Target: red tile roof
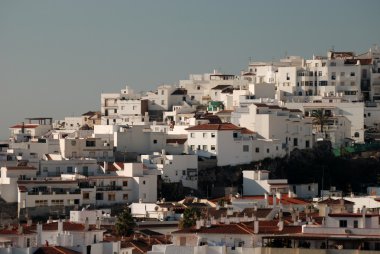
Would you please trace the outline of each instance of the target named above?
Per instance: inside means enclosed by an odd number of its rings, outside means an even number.
[[[82,252],[78,252],[64,247],[58,246],[49,246],[45,247],[41,247],[37,249],[34,253],[35,254],[79,254]]]
[[[192,228],[183,229],[176,231],[172,232],[172,234],[224,234],[245,234],[243,235],[249,234],[253,234],[253,231],[244,225],[242,224],[220,224],[216,225],[212,225],[209,227],[201,227],[200,229]]]
[[[213,131],[211,130],[220,131],[233,131],[242,130],[246,128],[242,128],[230,123],[223,123],[221,124],[203,124],[190,127],[185,130],[189,130],[191,131],[196,130],[200,130]],[[248,131],[247,128],[246,130]]]
[[[283,194],[281,197],[281,204],[286,205],[296,204],[301,205],[306,205],[310,203],[302,199],[296,198],[289,198],[287,194]],[[263,200],[264,198],[264,196],[244,196],[240,198],[242,199],[251,200]],[[268,203],[269,205],[273,205],[273,196],[269,195],[268,198]],[[276,203],[279,204],[280,199],[276,198]]]
[[[65,221],[63,223],[63,230],[66,231],[84,231],[85,227],[85,225],[80,223],[76,223]],[[49,223],[46,223],[42,225],[42,229],[48,231],[57,231],[58,229],[58,222],[53,222]],[[28,228],[35,231],[37,227],[35,224],[31,226]],[[96,229],[95,225],[89,225],[89,229],[92,230],[96,230]]]
[[[355,204],[355,203],[344,199],[336,199],[328,198],[322,201],[318,202],[318,204],[324,204],[333,205],[331,204],[337,205],[341,204],[342,200],[343,200],[343,204]]]
[[[330,212],[329,217],[362,217],[362,214],[360,213],[331,213]],[[376,217],[380,216],[379,214],[365,214],[365,217]]]
[[[36,124],[25,124],[24,126],[20,124],[12,126],[9,128],[22,128],[24,127],[26,129],[33,129],[38,127],[40,125]]]
[[[9,170],[38,170],[34,167],[30,166],[17,166],[9,167],[10,166],[6,167],[8,171]]]

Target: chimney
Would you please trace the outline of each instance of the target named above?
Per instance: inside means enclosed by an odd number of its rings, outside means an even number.
[[[18,225],[18,231],[17,229],[18,234],[23,234],[23,228],[21,224]]]
[[[273,194],[273,207],[274,209],[277,205],[277,198],[275,194]]]
[[[279,231],[282,231],[284,227],[284,221],[282,220],[280,220],[277,225],[278,225]]]
[[[269,203],[268,198],[268,194],[266,191],[264,194],[265,203],[265,207],[267,208]]]
[[[59,219],[58,222],[58,233],[62,233],[63,231],[63,223],[61,219]]]
[[[109,170],[108,169],[108,164],[105,160],[103,164],[104,170],[105,171]]]
[[[362,228],[366,228],[366,221],[365,218],[366,220],[365,216],[367,211],[366,206],[363,206],[362,211]]]
[[[258,234],[259,232],[259,222],[260,221],[256,220],[254,222],[254,234]]]
[[[200,229],[201,227],[201,221],[200,220],[196,220],[196,229]]]
[[[22,122],[21,133],[24,134],[25,132],[25,124],[26,123]]]
[[[101,223],[100,219],[101,218],[97,217],[96,224],[96,229],[100,229]]]
[[[84,231],[88,231],[89,229],[89,220],[87,216],[85,220]]]

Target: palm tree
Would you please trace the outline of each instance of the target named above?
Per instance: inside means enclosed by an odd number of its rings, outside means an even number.
[[[323,110],[322,109],[318,109],[318,110],[313,111],[311,116],[315,119],[313,119],[313,123],[314,125],[318,125],[320,126],[320,130],[323,134],[324,132],[324,126],[327,122],[330,117],[329,115],[325,114]]]

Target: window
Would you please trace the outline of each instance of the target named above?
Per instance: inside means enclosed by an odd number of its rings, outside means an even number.
[[[207,151],[207,145],[203,145],[202,150]]]
[[[233,133],[233,138],[238,138],[238,133],[236,132]]]
[[[165,101],[163,100],[161,100],[161,105],[165,105]]]
[[[144,179],[143,182],[144,186],[146,183],[146,181]]]
[[[161,95],[164,95],[165,93],[165,91],[163,90],[161,90]]]
[[[123,200],[128,200],[128,194],[123,194]]]
[[[155,138],[153,141],[153,144],[157,144],[157,140]]]
[[[96,200],[103,200],[104,198],[103,193],[96,193]]]
[[[336,72],[332,72],[331,77],[332,80],[335,80],[336,78]]]
[[[147,196],[146,193],[143,193],[143,199],[146,199]]]
[[[358,138],[360,136],[359,132],[355,132],[354,135],[355,138]]]
[[[306,148],[309,148],[310,146],[310,141],[308,140],[306,140],[305,145]]]
[[[207,138],[207,133],[203,133],[203,138]]]
[[[340,84],[340,86],[345,86],[345,82],[343,81],[341,81]]]
[[[190,137],[193,138],[195,138],[195,133],[190,133]]]
[[[185,176],[186,176],[186,170],[182,170],[182,175]]]
[[[87,199],[86,200],[90,199],[90,193],[88,192],[83,192],[83,199]]]
[[[255,147],[255,152],[258,153],[260,152],[258,146],[256,149]]]
[[[68,166],[67,169],[67,173],[73,173],[73,167],[72,166]]]
[[[71,143],[72,146],[75,146],[76,145],[76,141],[74,140],[72,140]]]
[[[339,227],[343,228],[347,227],[347,220],[339,220]]]
[[[114,109],[114,113],[117,113],[117,109]]]
[[[215,145],[211,145],[211,146],[210,150],[215,151],[216,150]]]
[[[358,228],[358,220],[354,220],[353,224],[354,228]]]
[[[293,146],[298,146],[298,140],[299,139],[295,138],[293,140]]]
[[[48,201],[46,200],[35,200],[35,205],[36,207],[43,206],[48,206]]]
[[[86,140],[86,147],[95,147],[96,145],[96,141],[94,140]]]
[[[322,71],[318,71],[318,76],[322,76]]]
[[[331,62],[330,65],[331,66],[336,66],[336,63],[335,62]]]
[[[243,145],[243,152],[249,152],[249,145]]]
[[[308,191],[311,191],[311,187],[312,186],[308,185]]]
[[[214,138],[215,138],[215,133],[211,133],[211,137]]]
[[[340,75],[342,77],[346,76],[345,75],[345,72],[341,72]]]
[[[369,116],[367,117],[371,117],[371,113],[366,114]]]
[[[270,154],[270,149],[269,148],[266,150],[268,154],[269,152]]]
[[[123,181],[123,186],[126,186],[124,187],[128,186],[128,181]]]
[[[115,201],[115,193],[109,193],[108,196],[108,201]]]
[[[64,200],[52,200],[51,203],[52,206],[63,206],[64,204]]]
[[[351,72],[350,75],[351,77],[355,76],[355,72]]]
[[[194,145],[190,145],[190,148],[193,152],[195,150],[195,146]]]

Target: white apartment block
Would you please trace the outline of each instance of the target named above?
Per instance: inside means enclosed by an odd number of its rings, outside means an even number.
[[[353,140],[358,143],[364,143],[364,103],[360,102],[353,103],[347,102],[331,102],[323,100],[318,103],[295,103],[289,102],[284,104],[287,108],[300,110],[305,113],[305,118],[312,121],[312,117],[311,117],[313,110],[323,110],[324,113],[331,117],[329,117],[323,131],[331,134],[331,138],[333,145],[338,147],[347,143],[347,140]],[[318,129],[318,125],[314,125],[314,133],[322,132]]]
[[[106,125],[114,125],[118,124],[122,125],[149,122],[149,116],[147,115],[148,109],[148,100],[142,99],[140,95],[136,94],[126,85],[126,88],[121,90],[120,93],[101,93],[101,124]]]
[[[264,139],[272,140],[273,139],[278,140],[282,143],[280,149],[284,149],[287,151],[291,151],[296,148],[301,149],[311,148],[313,143],[312,136],[312,130],[311,121],[303,118],[301,111],[286,108],[282,108],[276,105],[269,105],[262,103],[254,103],[244,107],[237,108],[236,111],[231,113],[231,122],[236,125],[250,129],[256,132],[258,136],[260,136]]]
[[[113,141],[108,139],[96,138],[89,137],[85,138],[63,138],[59,139],[60,151],[63,158],[91,158],[96,159],[99,161],[113,161]]]
[[[182,182],[184,187],[188,187],[193,189],[197,189],[198,183],[198,155],[167,155],[163,149],[162,153],[155,153],[152,155],[141,155],[141,161],[144,165],[146,167],[150,169],[155,169],[159,171],[161,175],[161,179],[166,182],[177,183]]]
[[[265,193],[276,194],[277,192],[287,194],[289,191],[289,187],[287,179],[269,179],[269,171],[263,170],[258,170],[256,171],[252,170],[243,170],[243,196],[265,195]]]
[[[196,74],[191,74],[188,80],[180,80],[179,87],[187,90],[187,94],[192,102],[202,104],[206,104],[213,98],[219,98],[221,91],[216,91],[212,89],[220,85],[232,86],[233,88],[237,88],[241,90],[248,89],[248,80],[241,79],[234,75],[227,74],[223,74],[214,70],[214,73]]]
[[[193,126],[186,129],[188,132],[188,154],[197,154],[198,156],[209,157],[216,157],[218,166],[233,165],[244,164],[263,159],[267,157],[274,157],[283,155],[283,151],[278,142],[271,140],[258,140],[256,133],[251,131],[246,128],[239,127],[230,123],[226,123],[222,124],[202,124]],[[262,144],[266,144],[267,147],[263,149]],[[262,148],[260,154],[260,147]],[[261,157],[263,155],[266,157]]]

